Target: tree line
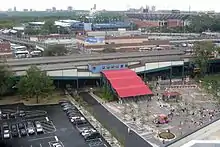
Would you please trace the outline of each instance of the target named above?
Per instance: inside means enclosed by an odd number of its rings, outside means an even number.
[[[20,77],[18,81],[15,77],[16,75],[12,72],[10,70],[6,63],[2,62],[0,66],[0,96],[2,97],[13,92],[15,92],[23,98],[36,98],[36,102],[38,103],[40,99],[41,98],[50,96],[53,92],[55,88],[53,82],[46,72],[41,70],[37,67],[35,66],[31,66],[28,70],[27,68],[26,73],[25,75]]]

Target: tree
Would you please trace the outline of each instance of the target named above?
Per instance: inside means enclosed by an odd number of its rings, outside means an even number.
[[[68,49],[63,45],[61,44],[58,44],[54,45],[50,45],[44,52],[44,56],[63,56],[67,54],[68,53]]]
[[[194,55],[194,59],[193,62],[195,66],[199,69],[199,76],[203,76],[202,77],[207,73],[209,66],[209,60],[212,55],[217,49],[212,42],[198,42],[194,44],[194,48],[193,49],[195,53]]]
[[[14,83],[13,79],[12,76],[13,78],[13,73],[9,70],[8,66],[3,62],[1,62],[0,65],[0,96],[2,96],[8,92],[12,87]]]
[[[41,34],[50,34],[59,33],[58,30],[57,26],[54,25],[54,21],[52,20],[49,20],[45,21],[45,22],[41,30]]]
[[[32,66],[26,71],[26,75],[22,77],[21,78],[17,85],[19,93],[21,94],[21,96],[28,98],[36,98],[37,104],[39,101],[39,97],[46,97],[52,94],[52,93],[54,89],[53,82],[50,78],[46,73],[45,71],[41,71],[38,67],[34,66]]]

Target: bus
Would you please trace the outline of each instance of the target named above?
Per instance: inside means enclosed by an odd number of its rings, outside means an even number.
[[[17,50],[19,51],[14,51],[14,54],[15,58],[29,58],[30,56],[30,55],[29,51],[25,50]]]

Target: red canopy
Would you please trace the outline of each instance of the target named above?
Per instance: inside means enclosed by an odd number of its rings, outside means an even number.
[[[116,91],[118,95],[122,98],[138,96],[149,95],[153,94],[149,87],[147,86],[135,72],[129,69],[122,69],[120,70],[107,70],[102,72],[109,81],[112,86]]]

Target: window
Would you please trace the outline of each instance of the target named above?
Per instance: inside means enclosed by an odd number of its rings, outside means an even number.
[[[103,66],[102,69],[105,69],[105,66]]]
[[[95,66],[91,69],[96,70],[96,67]]]
[[[125,64],[125,67],[128,67],[128,64]]]
[[[119,68],[119,65],[116,65],[115,68]]]
[[[116,66],[112,65],[111,64],[111,68],[114,68]]]
[[[110,66],[107,66],[107,69],[110,69]]]

